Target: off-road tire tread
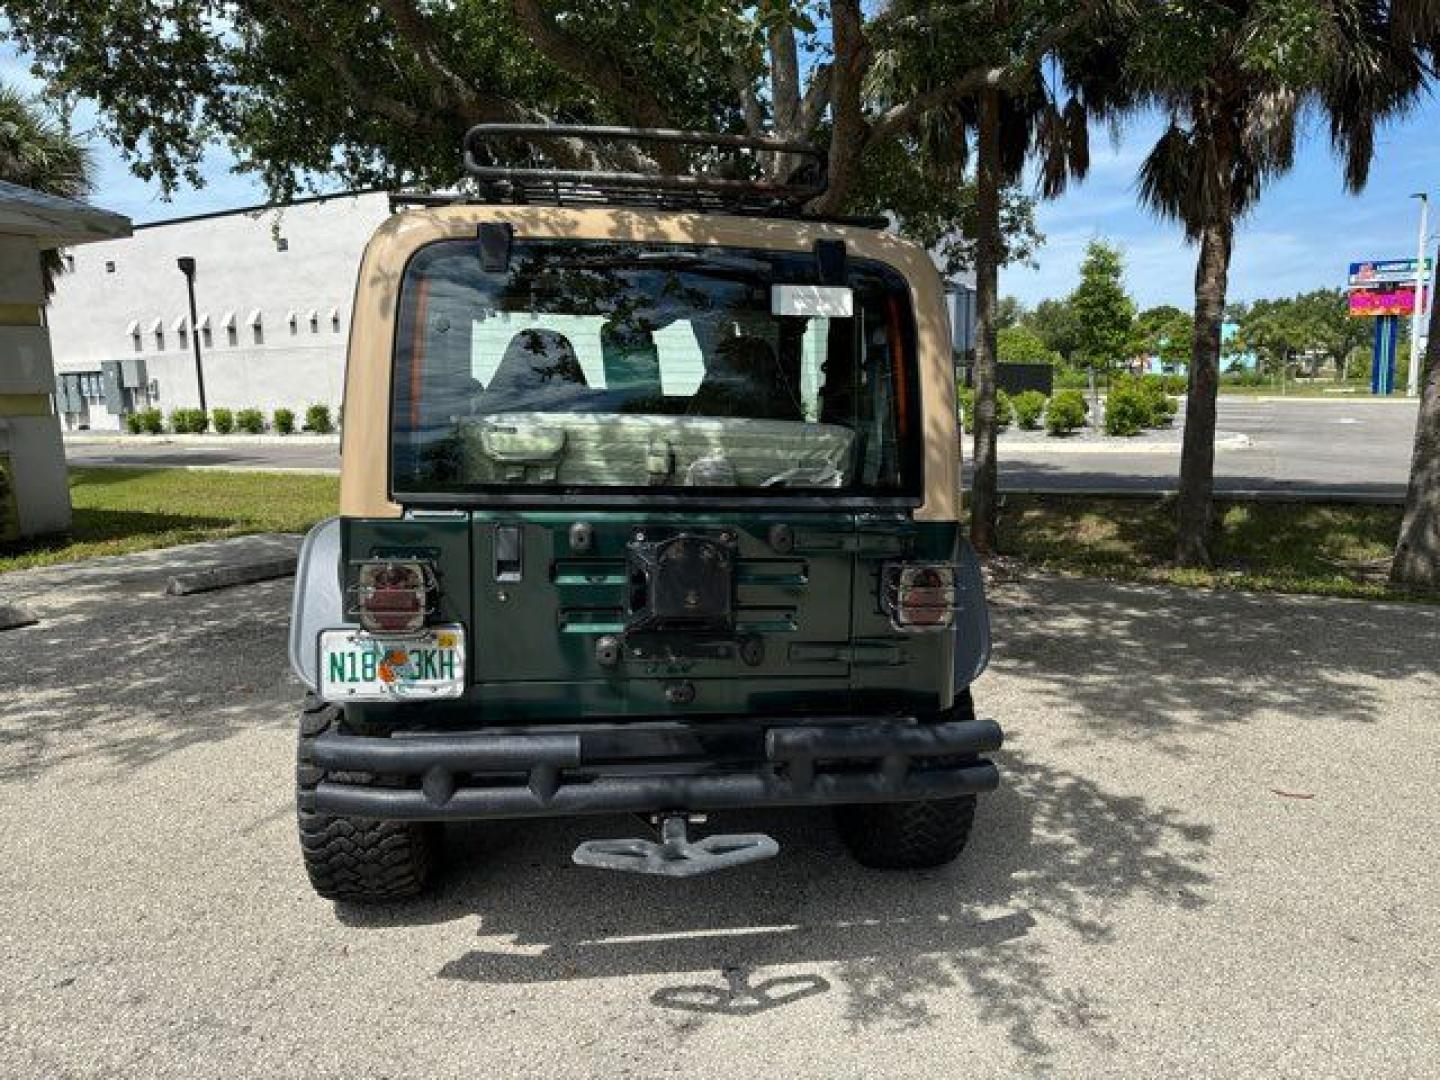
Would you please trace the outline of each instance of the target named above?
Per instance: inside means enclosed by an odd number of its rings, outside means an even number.
[[[842,843],[861,866],[878,869],[921,869],[942,866],[954,860],[966,846],[974,820],[977,796],[965,795],[950,799],[866,805],[848,805],[835,808],[835,822]]]
[[[834,820],[842,843],[860,865],[877,869],[927,869],[949,864],[964,850],[973,827],[977,798],[974,794],[947,799],[901,803],[847,805],[834,808]],[[957,693],[952,712],[957,720],[972,720],[976,717],[971,689],[967,686]],[[941,759],[936,763],[955,764],[951,760]]]
[[[308,876],[317,894],[328,899],[355,902],[390,902],[414,897],[424,890],[430,878],[435,859],[433,826],[426,823],[369,820],[350,817],[336,817],[314,813],[312,799],[315,787],[324,777],[324,772],[307,759],[308,742],[343,720],[343,711],[308,694],[301,716],[297,758],[297,817],[301,850]]]

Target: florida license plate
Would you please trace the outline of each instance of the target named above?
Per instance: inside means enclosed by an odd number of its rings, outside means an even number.
[[[460,697],[465,686],[465,649],[464,628],[456,624],[428,627],[418,635],[396,638],[376,636],[355,629],[327,630],[320,634],[321,697],[327,700],[398,700]]]

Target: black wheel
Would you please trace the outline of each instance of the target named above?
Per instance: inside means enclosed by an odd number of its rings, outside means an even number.
[[[835,808],[834,818],[841,841],[856,860],[866,867],[881,869],[920,869],[940,866],[950,862],[960,854],[968,840],[975,813],[976,796],[966,795],[950,799],[897,803],[840,806]]]
[[[313,811],[313,792],[326,773],[308,760],[307,745],[321,733],[343,722],[343,710],[308,694],[301,717],[297,761],[297,818],[302,855],[312,886],[320,896],[334,900],[365,902],[393,901],[413,897],[423,892],[433,873],[436,850],[436,827],[431,823],[383,821],[318,814]]]
[[[840,839],[851,855],[863,866],[879,869],[921,869],[942,866],[954,860],[966,846],[974,820],[977,797],[973,794],[945,799],[899,803],[843,805],[834,808],[834,819]],[[958,719],[974,719],[974,708],[969,688],[957,695],[953,716]]]

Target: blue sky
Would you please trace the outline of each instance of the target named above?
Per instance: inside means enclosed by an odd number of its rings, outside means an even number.
[[[1378,139],[1369,184],[1361,196],[1347,196],[1322,123],[1309,122],[1293,172],[1268,188],[1258,208],[1240,225],[1229,282],[1231,299],[1246,300],[1343,285],[1350,260],[1415,257],[1419,208],[1411,193],[1428,190],[1431,197],[1430,233],[1440,230],[1440,102],[1432,98],[1403,121],[1388,126]],[[1037,268],[1014,267],[1001,271],[1001,290],[1031,305],[1046,297],[1062,295],[1074,287],[1086,244],[1096,236],[1120,245],[1126,256],[1128,287],[1142,307],[1165,302],[1190,307],[1195,251],[1184,244],[1179,226],[1158,220],[1135,204],[1137,168],[1163,126],[1158,115],[1131,124],[1116,147],[1104,133],[1094,133],[1090,177],[1058,200],[1037,207],[1037,224],[1047,240],[1036,256]]]
[[[1369,187],[1358,197],[1346,196],[1321,124],[1309,123],[1293,173],[1271,186],[1258,209],[1244,222],[1238,235],[1231,277],[1231,299],[1248,300],[1343,284],[1350,260],[1414,257],[1419,210],[1410,193],[1426,189],[1432,196],[1431,232],[1440,231],[1440,102],[1432,98],[1409,117],[1388,127],[1379,139]],[[1036,255],[1034,267],[1010,267],[1001,272],[1001,291],[1031,305],[1048,297],[1066,295],[1074,286],[1086,243],[1097,236],[1118,244],[1126,255],[1129,290],[1143,308],[1164,302],[1190,307],[1195,252],[1184,245],[1177,225],[1158,221],[1135,205],[1135,170],[1161,128],[1159,116],[1134,121],[1114,146],[1106,133],[1095,133],[1090,177],[1061,198],[1037,207],[1037,224],[1047,240]],[[212,148],[205,157],[205,187],[178,191],[170,202],[161,200],[157,187],[132,175],[114,147],[91,135],[98,172],[95,203],[129,216],[137,223],[265,202],[265,191],[251,178],[231,172],[233,159],[223,148]],[[0,45],[0,79],[27,91],[39,89],[24,60],[6,43]],[[82,104],[72,118],[77,132],[90,134],[95,122],[94,109]]]

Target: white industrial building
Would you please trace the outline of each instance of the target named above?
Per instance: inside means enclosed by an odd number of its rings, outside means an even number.
[[[325,404],[338,416],[355,278],[363,248],[376,227],[390,214],[388,194],[366,193],[320,197],[280,206],[262,206],[136,225],[131,237],[94,243],[69,253],[48,312],[57,375],[55,408],[66,430],[120,430],[124,414],[155,406],[165,412],[199,404],[186,278],[176,263],[182,256],[195,259],[196,317],[207,407],[260,408],[269,417],[278,406],[302,414],[310,404]],[[950,284],[950,307],[957,348],[963,352],[971,341],[973,287],[969,281]]]
[[[304,200],[281,207],[257,207],[137,225],[131,237],[92,244],[69,253],[48,312],[57,377],[56,408],[66,429],[119,429],[123,413],[148,408],[194,407],[199,404],[186,278],[176,263],[181,256],[195,258],[196,318],[208,407],[275,409],[284,405],[302,415],[308,404],[326,404],[335,416],[341,402],[345,348],[357,267],[365,242],[389,213],[388,197],[382,192]]]

